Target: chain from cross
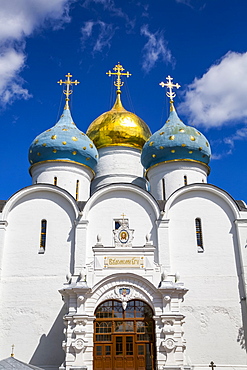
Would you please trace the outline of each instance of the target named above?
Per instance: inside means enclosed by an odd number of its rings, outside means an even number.
[[[209,365],[209,367],[213,370],[214,370],[214,369],[216,366],[212,360]]]
[[[112,69],[116,72],[109,71],[105,73],[109,75],[109,77],[116,74],[117,78],[115,82],[114,80],[114,84],[117,88],[117,93],[121,93],[121,89],[120,89],[124,84],[123,80],[122,82],[121,80],[121,76],[126,76],[127,78],[131,76],[131,75],[128,71],[126,72],[122,72],[125,70],[122,65],[118,62],[118,64]]]
[[[70,101],[69,100],[69,95],[71,95],[73,91],[70,89],[70,85],[76,85],[80,83],[80,82],[76,80],[74,81],[71,80],[72,75],[69,73],[64,77],[67,77],[67,80],[63,81],[60,79],[57,83],[61,84],[60,85],[64,84],[67,87],[65,88],[67,89],[63,90],[63,92],[66,96],[66,102]]]
[[[177,89],[181,87],[178,83],[174,84],[172,83],[173,77],[172,79],[170,75],[169,76],[165,78],[169,81],[166,83],[162,82],[158,84],[163,87],[167,86],[166,87],[170,90],[169,91],[168,90],[166,94],[170,99],[172,102],[173,100],[173,98],[177,95],[172,90],[175,86]]]

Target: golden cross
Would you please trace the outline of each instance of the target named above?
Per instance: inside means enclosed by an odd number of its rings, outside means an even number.
[[[127,76],[127,78],[131,76],[131,75],[128,71],[126,72],[122,72],[125,70],[119,62],[118,63],[113,69],[113,70],[117,72],[111,72],[109,69],[109,71],[105,73],[109,75],[109,76],[116,75],[117,77],[116,81],[114,81],[114,84],[117,88],[117,94],[119,94],[121,93],[121,89],[120,89],[124,84],[123,80],[122,82],[121,80],[121,76]]]
[[[69,99],[69,95],[71,95],[73,91],[70,89],[70,85],[76,85],[80,83],[79,81],[75,80],[76,81],[71,81],[71,79],[72,75],[69,73],[64,77],[67,77],[67,80],[63,81],[60,79],[57,83],[61,84],[60,85],[64,84],[66,87],[66,89],[62,91],[66,96],[66,103],[64,109],[69,109],[68,103]]]
[[[176,87],[177,89],[181,87],[178,83],[174,84],[172,83],[173,77],[172,79],[170,75],[167,75],[169,76],[165,78],[169,81],[167,83],[161,82],[159,85],[163,87],[166,86],[169,90],[169,92],[168,90],[166,94],[170,99],[172,102],[173,100],[173,98],[177,95],[172,90],[173,87]]]
[[[14,344],[11,346],[12,350],[11,357],[14,357]]]
[[[123,221],[125,216],[127,216],[123,213],[121,216],[123,217]]]
[[[214,370],[214,369],[216,366],[212,360],[209,365],[209,368],[210,366],[212,370]]]

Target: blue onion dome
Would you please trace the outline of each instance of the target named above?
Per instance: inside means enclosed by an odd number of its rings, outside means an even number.
[[[73,77],[68,73],[66,76],[68,80],[64,81],[61,80],[57,83],[65,84],[66,90],[63,91],[66,96],[66,102],[63,113],[57,123],[51,128],[37,136],[33,141],[29,149],[29,160],[31,165],[42,162],[49,161],[58,161],[71,162],[86,166],[92,169],[95,167],[98,161],[98,152],[94,144],[87,135],[78,129],[73,121],[68,103],[69,99],[68,97],[72,92],[69,87],[73,84],[78,84],[78,80],[71,81],[70,77]]]
[[[74,123],[69,109],[65,109],[58,122],[51,128],[37,136],[33,141],[29,149],[29,160],[31,165],[39,162],[48,161],[67,161],[74,162],[85,165],[93,169],[97,163],[98,159],[98,152],[93,142],[88,137],[88,136],[79,130]]]
[[[180,160],[192,161],[202,163],[207,165],[210,161],[211,151],[208,141],[204,135],[195,128],[184,124],[179,118],[173,105],[173,101],[170,101],[170,114],[164,126],[159,130],[153,134],[145,144],[142,151],[141,162],[146,169],[163,162],[179,161]]]

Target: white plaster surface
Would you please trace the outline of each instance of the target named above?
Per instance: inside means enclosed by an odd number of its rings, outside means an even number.
[[[247,363],[244,336],[247,323],[246,297],[247,267],[247,212],[239,210],[233,199],[222,190],[207,184],[207,168],[201,164],[180,162],[163,164],[155,167],[148,172],[151,188],[150,193],[144,189],[146,183],[139,160],[140,152],[127,148],[111,148],[100,149],[101,156],[90,196],[89,189],[92,176],[84,167],[68,164],[41,164],[32,168],[33,182],[39,182],[18,192],[5,205],[0,221],[0,358],[8,357],[14,342],[16,358],[50,370],[81,368],[86,365],[87,370],[93,370],[93,325],[95,308],[103,301],[109,299],[141,299],[151,306],[154,312],[157,354],[157,370],[205,370],[213,359],[219,370],[247,370]],[[130,245],[116,245],[113,232],[116,220],[127,219],[133,238]],[[105,267],[103,258],[112,256],[143,258],[144,264],[140,267]],[[195,218],[201,218],[204,253],[198,253],[195,228]],[[47,220],[47,239],[44,253],[39,253],[41,219]],[[81,187],[79,199],[87,202],[80,212],[74,198],[75,182],[79,177]],[[124,286],[130,288],[131,296],[124,298],[119,294],[119,288]],[[164,199],[162,179],[165,179],[166,201],[158,204],[157,200]],[[58,176],[58,186],[53,185],[53,177]],[[183,186],[184,175],[187,176],[188,186]]]
[[[31,166],[30,170],[32,177],[32,184],[40,183],[49,184],[53,185],[55,176],[57,179],[57,186],[66,190],[76,199],[76,195],[77,181],[79,181],[78,192],[78,201],[84,201],[88,200],[90,193],[90,189],[91,181],[93,177],[93,173],[91,169],[85,166],[74,163],[68,162],[70,161],[64,162],[53,162],[42,162]]]
[[[100,148],[99,151],[99,160],[95,170],[96,175],[92,183],[92,193],[104,186],[114,183],[131,183],[139,186],[145,189],[146,187],[146,181],[143,176],[144,172],[143,166],[140,161],[140,156],[141,154],[139,150],[133,148],[113,146],[112,147]]]
[[[202,164],[195,162],[178,161],[176,162],[162,163],[158,165],[151,167],[147,172],[147,177],[150,183],[150,191],[153,196],[157,199],[164,200],[168,199],[173,192],[185,185],[184,180],[184,176],[186,176],[188,185],[194,183],[206,183],[207,179],[208,167]]]

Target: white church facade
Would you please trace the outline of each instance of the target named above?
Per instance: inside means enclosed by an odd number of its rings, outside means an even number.
[[[84,135],[73,122],[69,106],[69,96],[73,82],[69,73],[61,83],[65,85],[66,104],[63,113],[56,125],[37,136],[29,147],[30,172],[33,184],[18,191],[7,201],[1,201],[0,226],[0,360],[9,357],[11,345],[15,344],[15,354],[18,359],[47,370],[202,370],[216,367],[216,370],[246,370],[247,305],[246,300],[247,278],[247,205],[242,201],[236,201],[222,189],[207,183],[211,150],[206,137],[195,128],[184,124],[177,115],[173,102],[175,85],[169,75],[163,86],[167,88],[170,101],[170,114],[163,127],[152,135],[144,121],[134,114],[125,110],[120,101],[123,69],[119,63],[110,74],[116,75],[117,98],[113,108],[94,120]]]

